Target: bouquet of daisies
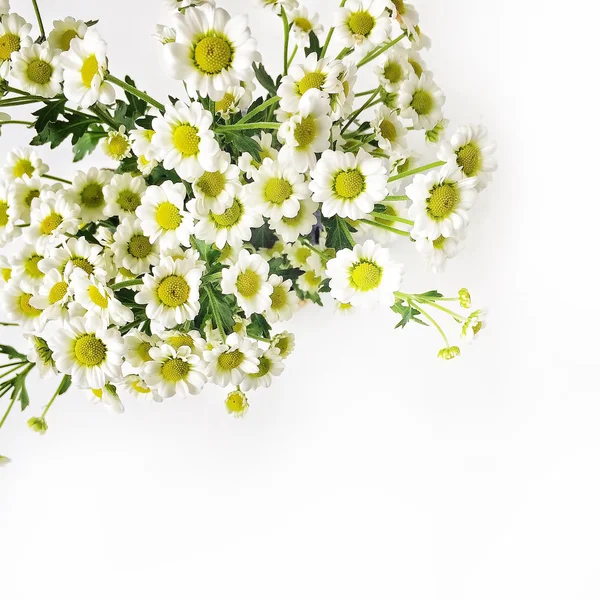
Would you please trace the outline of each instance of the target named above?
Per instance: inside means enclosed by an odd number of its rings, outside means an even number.
[[[65,17],[47,33],[37,0],[32,0],[38,22],[33,26],[0,0],[0,98],[2,130],[23,125],[34,134],[29,147],[11,151],[0,176],[0,297],[3,327],[19,325],[25,333],[26,351],[1,344],[0,396],[9,399],[6,417],[15,403],[28,406],[26,378],[33,369],[62,378],[42,415],[28,421],[33,430],[45,432],[48,407],[72,384],[119,411],[125,394],[162,400],[178,395],[197,395],[208,382],[227,389],[226,409],[238,416],[248,408],[247,393],[272,384],[294,347],[294,335],[280,328],[304,302],[318,303],[329,294],[341,313],[378,305],[398,314],[400,328],[411,322],[433,326],[444,340],[439,356],[448,360],[460,354],[438,321],[443,316],[457,327],[456,335],[471,339],[483,326],[483,311],[470,312],[470,293],[465,289],[448,297],[436,291],[409,294],[402,286],[403,268],[391,251],[400,243],[403,252],[416,250],[434,272],[463,248],[470,211],[496,168],[494,148],[482,126],[463,126],[446,136],[448,124],[443,115],[444,96],[421,56],[430,41],[420,30],[416,10],[402,0],[343,0],[329,31],[294,0],[258,0],[284,26],[281,75],[268,74],[243,15],[230,15],[211,0],[167,0],[172,10],[171,24],[156,28],[168,73],[181,84],[179,97],[152,98],[130,76],[118,77],[109,70],[109,51],[94,22]],[[112,161],[112,168],[78,170],[59,178],[39,157],[34,147],[71,142],[75,163],[99,147]],[[31,107],[29,119],[11,119],[12,107]],[[370,78],[375,86],[365,90],[362,81]]]

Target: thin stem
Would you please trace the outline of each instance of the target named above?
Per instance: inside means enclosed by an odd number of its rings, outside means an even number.
[[[329,31],[324,45],[321,51],[320,58],[326,57],[326,53],[328,48],[331,41],[334,30],[334,27],[331,27]],[[342,0],[340,4],[340,8],[344,7],[346,0]]]
[[[467,318],[443,306],[438,305],[435,301],[427,300],[429,299],[422,298],[421,301],[438,309],[450,315],[455,319],[461,322],[466,322]]]
[[[238,121],[237,125],[242,124],[247,122],[254,116],[258,114],[273,104],[277,102],[281,99],[279,96],[274,96],[261,104],[248,113],[239,121]]]
[[[6,85],[8,86],[5,86],[6,91],[21,95],[27,96],[31,95],[29,93],[21,89],[10,86]]]
[[[284,32],[284,42],[283,65],[283,76],[287,75],[288,65],[289,42],[289,38],[290,28],[289,21],[284,6],[281,6],[281,17],[283,22]]]
[[[1,322],[0,321],[0,326],[10,327],[14,327],[19,325],[15,323]]]
[[[385,199],[384,201],[407,201],[411,199],[407,195],[403,195],[388,195]]]
[[[142,279],[130,279],[132,280],[128,280],[112,284],[111,289],[115,291],[123,288],[135,286],[144,284]]]
[[[372,218],[378,218],[389,221],[403,223],[414,227],[414,222],[410,220],[406,219],[393,215],[389,215],[385,213],[381,213],[377,212],[378,213],[371,213]]]
[[[0,378],[4,379],[5,378],[9,375],[21,368],[24,365],[20,364],[7,371],[1,375],[0,374]]]
[[[48,411],[58,396],[60,391],[67,380],[68,380],[69,376],[65,375],[61,381],[50,401],[46,406],[44,410],[41,415],[40,419],[44,419]]]
[[[105,111],[98,105],[94,105],[88,109],[97,116],[104,122],[117,131],[119,130],[119,124]]]
[[[355,97],[359,97],[366,96],[371,94],[377,90],[377,88],[373,89],[365,91],[355,94]]]
[[[6,121],[0,121],[0,127],[4,125],[11,124],[25,125],[30,126],[32,126],[36,123],[32,122],[19,120],[8,120]]]
[[[373,221],[366,219],[359,219],[359,223],[360,222],[373,226],[392,232],[396,234],[405,236],[410,237],[410,232],[402,231],[392,227]]]
[[[356,119],[362,111],[366,109],[379,93],[382,87],[378,87],[364,104],[358,109],[352,113],[347,123],[342,129],[340,133],[343,134],[348,128]]]
[[[387,180],[391,182],[417,174],[446,164],[445,161],[438,161],[410,170],[401,173]]]
[[[46,174],[41,177],[51,180],[70,185],[72,185],[72,182],[68,180],[58,177]]]
[[[24,361],[13,362],[5,363],[2,365],[0,365],[0,369],[2,369],[10,367],[19,366],[27,363],[28,361],[26,360],[22,360]]]
[[[289,68],[293,61],[295,57],[298,50],[298,45],[295,45],[294,49],[288,61],[287,67]]]
[[[16,400],[16,396],[11,399],[11,400],[7,409],[1,421],[0,422],[0,427],[1,429],[3,425],[12,409],[14,404]]]
[[[433,324],[440,334],[444,340],[447,347],[451,346],[450,345],[448,339],[446,335],[441,327],[433,317],[423,310],[422,306],[411,300],[407,298],[407,302],[417,310]]]
[[[39,27],[41,35],[41,37],[45,40],[46,37],[42,19],[40,13],[39,8],[37,2],[37,0],[32,0],[33,6],[35,12]]]
[[[332,258],[325,253],[317,248],[305,239],[302,239],[301,242],[303,245],[310,249],[324,260],[328,261]]]
[[[106,76],[106,80],[113,83],[118,86],[150,104],[159,110],[164,113],[165,111],[165,106],[147,94],[141,91],[135,87],[123,81],[108,73]]]
[[[259,336],[246,332],[246,336],[256,340],[259,341],[267,343],[271,343],[273,341],[270,339]]]
[[[375,59],[376,58],[407,36],[405,32],[398,37],[385,44],[380,48],[373,51],[365,56],[362,60],[357,63],[357,68],[359,68]]]
[[[256,122],[254,123],[238,123],[230,125],[226,125],[217,127],[213,130],[217,133],[225,133],[229,131],[240,131],[254,129],[277,129],[280,127],[280,123],[274,122]]]

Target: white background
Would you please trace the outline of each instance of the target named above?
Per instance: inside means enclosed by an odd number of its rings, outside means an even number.
[[[248,418],[235,421],[224,412],[222,391],[210,387],[197,399],[176,399],[160,405],[128,402],[124,416],[110,414],[74,389],[51,408],[48,434],[42,438],[27,430],[25,419],[40,412],[55,382],[32,386],[32,411],[12,414],[0,437],[0,451],[14,461],[0,472],[0,596],[8,600],[137,598],[208,599],[404,598],[412,600],[589,599],[600,597],[599,395],[597,389],[599,327],[597,322],[598,184],[597,14],[588,0],[558,1],[420,0],[422,28],[435,42],[426,60],[447,96],[447,115],[455,124],[484,122],[499,145],[500,170],[474,210],[468,249],[440,276],[426,275],[408,242],[400,247],[409,292],[437,288],[452,294],[467,284],[477,304],[490,309],[489,326],[459,360],[444,364],[435,357],[440,343],[434,331],[414,325],[395,332],[393,316],[385,311],[332,319],[330,307],[305,309],[292,321],[298,345],[283,375],[271,389],[252,395]],[[158,0],[39,0],[47,24],[63,15],[101,19],[99,29],[110,45],[110,69],[118,76],[129,73],[154,96],[182,93],[161,69],[160,47],[149,35],[167,17]],[[281,30],[277,19],[242,0],[226,0],[222,4],[232,12],[250,12],[252,26],[270,71],[279,66]],[[72,176],[68,147],[52,154],[42,149],[56,175]],[[1,154],[29,139],[14,127],[0,137]],[[329,25],[334,1],[306,1]],[[32,19],[29,1],[13,0],[13,8]]]

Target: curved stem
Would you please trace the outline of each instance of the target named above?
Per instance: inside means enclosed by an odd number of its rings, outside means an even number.
[[[378,87],[363,105],[358,109],[352,113],[348,121],[341,130],[340,134],[343,134],[348,128],[356,119],[360,114],[364,110],[374,101],[375,97],[380,93],[381,87]]]
[[[37,2],[37,0],[32,0],[33,6],[39,26],[41,37],[45,40],[46,37],[42,19],[40,13],[39,8]]]
[[[324,260],[327,261],[331,260],[331,256],[328,256],[328,255],[317,248],[312,244],[306,240],[304,239],[300,239],[301,243],[312,251],[319,256]]]
[[[165,111],[165,106],[147,94],[141,91],[135,87],[117,78],[108,72],[106,75],[106,80],[113,83],[118,86],[150,104],[159,110],[164,113]]]
[[[401,173],[387,180],[391,182],[417,174],[424,172],[442,165],[446,164],[445,161],[438,161],[407,171]]]
[[[444,340],[447,347],[451,346],[450,345],[447,337],[443,330],[436,320],[423,310],[421,305],[419,305],[411,300],[406,301],[417,310],[425,317],[431,322],[438,331]]]
[[[25,125],[30,126],[32,126],[36,123],[32,122],[19,120],[9,120],[7,121],[0,121],[0,127],[4,125],[11,124]]]
[[[382,46],[382,47],[375,50],[365,56],[362,60],[357,63],[357,68],[359,68],[375,59],[376,58],[400,41],[405,37],[406,37],[406,33],[404,33]]]
[[[436,302],[430,300],[422,299],[421,301],[438,309],[450,315],[455,319],[461,322],[466,322],[467,318],[443,306],[438,305]]]
[[[14,404],[16,400],[16,396],[11,399],[11,400],[7,409],[1,421],[0,422],[0,427],[1,429],[3,425],[12,409]]]
[[[119,124],[105,111],[98,105],[93,105],[89,110],[95,114],[102,121],[107,124],[112,128],[117,131],[119,130]]]
[[[283,76],[287,75],[288,65],[289,41],[290,26],[284,6],[281,6],[281,17],[283,22],[284,32],[284,37],[283,70]]]
[[[67,380],[68,380],[69,376],[65,375],[61,381],[50,401],[46,406],[41,415],[40,419],[44,419],[48,411],[58,396],[60,391]]]
[[[252,129],[277,129],[280,127],[280,123],[272,122],[257,122],[253,123],[239,123],[231,125],[218,126],[213,130],[217,133],[225,133],[229,131],[240,131]]]
[[[17,326],[19,325],[15,323],[1,322],[0,321],[0,326],[8,326],[6,327],[13,326]]]
[[[409,225],[412,227],[414,226],[414,222],[410,220],[399,217],[394,215],[390,215],[383,213],[376,212],[369,215],[370,216],[377,219],[378,218],[392,222],[397,222]]]
[[[324,45],[321,51],[320,58],[326,57],[326,53],[330,43],[334,31],[334,27],[331,27],[329,31]],[[340,8],[344,7],[346,0],[342,0],[340,4]]]
[[[142,285],[144,280],[140,279],[130,279],[132,280],[128,280],[116,283],[111,285],[110,288],[114,291],[124,288],[133,286]]]
[[[273,104],[277,102],[281,99],[279,96],[274,96],[261,104],[248,113],[241,119],[238,121],[237,125],[242,124],[247,122],[254,116],[258,114]]]
[[[72,182],[68,180],[58,177],[46,174],[41,176],[43,177],[43,178],[55,181],[69,185],[72,185]]]
[[[402,236],[411,237],[409,232],[399,230],[390,226],[385,225],[377,222],[366,219],[359,219],[359,223],[360,222],[389,231]]]
[[[295,45],[294,49],[289,59],[288,60],[287,67],[289,70],[289,68],[293,61],[297,53],[298,49],[298,45]]]

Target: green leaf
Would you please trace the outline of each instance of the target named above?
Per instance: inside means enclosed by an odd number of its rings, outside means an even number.
[[[247,327],[247,331],[250,335],[263,338],[270,339],[270,335],[271,327],[265,317],[259,314],[253,314],[251,318],[251,323]]]
[[[191,240],[192,246],[200,253],[201,257],[205,262],[209,270],[214,264],[218,262],[221,252],[211,244],[208,244],[202,240],[199,239],[192,235],[190,239]]]
[[[332,218],[324,218],[323,221],[324,226],[327,232],[326,243],[326,247],[331,248],[337,251],[347,248],[351,249],[354,247],[355,243],[352,233],[356,232],[357,230],[349,225],[344,219],[337,215]]]
[[[99,21],[99,19],[94,19],[96,20],[90,20],[85,22],[86,26],[88,27],[92,27],[96,25]]]
[[[38,110],[32,113],[35,118],[36,116],[35,127],[36,131],[39,133],[44,130],[48,123],[57,121],[60,115],[63,114],[66,102],[66,99],[59,99],[59,100],[48,103]]]
[[[14,399],[20,402],[22,412],[29,405],[30,401],[28,393],[26,387],[26,383],[25,383],[28,371],[23,371],[15,377],[13,390],[11,395],[11,399]]]
[[[27,360],[26,356],[18,352],[14,347],[6,345],[0,345],[0,354],[5,354],[8,358],[12,359]]]
[[[239,156],[244,152],[250,153],[255,160],[259,160],[260,147],[257,141],[251,137],[242,133],[242,132],[231,131],[224,134],[222,134],[229,147],[230,153],[235,156]]]
[[[257,79],[264,89],[266,89],[269,93],[273,95],[277,95],[277,90],[276,86],[271,77],[267,72],[262,63],[258,64],[253,62],[253,68],[256,75]]]
[[[146,101],[134,95],[127,91],[125,91],[125,95],[129,103],[129,107],[126,115],[130,117],[134,120],[144,115],[148,109],[148,105]],[[133,87],[137,87],[135,83],[131,77],[125,75],[125,82],[133,86]]]
[[[265,221],[261,227],[252,229],[252,236],[250,242],[255,248],[264,248],[269,249],[274,246],[278,239],[274,232],[269,227],[268,223]]]
[[[152,129],[153,127],[153,122],[155,118],[154,116],[150,115],[146,115],[136,120],[136,126],[137,126],[144,129]]]
[[[85,116],[77,114],[67,114],[64,119],[59,119],[55,121],[50,121],[42,131],[31,140],[31,145],[43,145],[49,143],[52,150],[58,146],[70,136],[72,136],[72,140],[73,146],[85,134],[89,126],[95,123],[95,121]]]
[[[72,379],[71,376],[65,375],[62,380],[59,387],[57,395],[59,396],[62,395],[67,392],[70,387],[72,383]]]
[[[423,293],[416,295],[421,298],[439,298],[443,297],[443,294],[442,294],[435,290],[434,290]]]
[[[127,173],[131,173],[137,171],[138,167],[137,163],[137,159],[133,156],[127,157],[122,160],[116,170],[117,174]]]
[[[398,300],[392,308],[393,312],[401,315],[402,317],[401,321],[397,324],[395,328],[404,328],[411,320],[416,322],[422,325],[427,326],[427,324],[417,317],[421,314],[413,305],[405,304],[403,300]]]
[[[201,287],[200,294],[201,303],[200,322],[196,321],[197,326],[203,329],[207,320],[211,320],[213,325],[217,327],[221,332],[225,336],[233,330],[234,320],[234,307],[228,302],[227,297],[217,290],[210,284]],[[233,302],[233,296],[230,296],[230,302]]]
[[[316,51],[318,57],[321,55],[321,48],[319,40],[314,31],[310,31],[309,36],[309,46],[305,50],[305,55],[308,56],[312,53]]]
[[[89,129],[76,143],[73,148],[74,156],[74,162],[77,162],[81,160],[88,154],[92,153],[96,148],[99,142],[106,134],[103,128],[93,124]]]

